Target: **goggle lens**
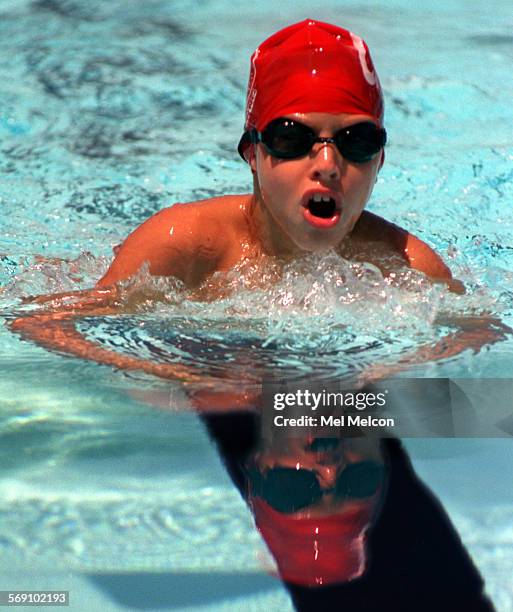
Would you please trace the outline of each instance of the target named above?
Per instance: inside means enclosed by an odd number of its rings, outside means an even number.
[[[370,122],[362,122],[339,131],[334,137],[335,143],[342,156],[351,161],[362,163],[369,161],[374,158],[384,145],[386,141],[386,134],[385,130],[379,128],[374,124]]]
[[[332,138],[319,138],[312,128],[293,120],[285,118],[279,118],[272,121],[261,133],[254,130],[250,133],[251,143],[262,142],[269,153],[279,159],[292,159],[304,156],[309,152],[315,142],[329,142],[334,144],[344,158],[357,163],[363,163],[371,160],[386,143],[386,131],[371,122],[361,122],[339,130]]]
[[[293,121],[279,119],[273,122],[262,132],[261,141],[270,153],[274,156],[286,159],[290,159],[304,155],[310,150],[314,143],[315,137],[315,133],[304,125]]]
[[[252,470],[249,474],[253,494],[263,499],[272,507],[279,512],[287,514],[296,512],[319,501],[326,491],[322,489],[314,472],[305,469],[285,468],[273,468],[264,474],[256,470]],[[384,479],[384,467],[380,464],[373,461],[365,461],[348,465],[339,476],[333,492],[338,500],[357,499],[363,499],[373,496],[378,490]]]

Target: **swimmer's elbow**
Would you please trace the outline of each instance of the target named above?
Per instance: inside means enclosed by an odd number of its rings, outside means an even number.
[[[158,212],[133,231],[122,244],[115,247],[115,258],[107,272],[97,283],[96,287],[106,287],[131,278],[147,265],[149,274],[153,276],[165,276],[177,278],[183,282],[187,282],[187,276],[192,265],[194,248],[197,234],[195,217],[191,213],[183,214],[184,207],[176,205]]]
[[[450,292],[460,295],[464,295],[466,292],[465,286],[463,282],[458,279],[452,278],[450,279],[445,281]]]
[[[147,271],[150,276],[173,277],[187,284],[187,271],[181,263],[179,258],[174,255],[169,249],[163,252],[149,254],[146,258],[137,253],[132,255],[122,251],[115,259],[106,273],[96,284],[96,288],[106,288],[131,279],[139,273]]]
[[[113,286],[120,282],[130,279],[133,276],[140,270],[143,264],[137,265],[131,265],[121,261],[116,257],[103,277],[97,281],[95,287],[99,289]]]
[[[450,292],[459,295],[464,295],[466,291],[464,283],[458,279],[454,278],[449,268],[444,264],[447,272],[444,274],[434,274],[429,271],[424,272],[431,278],[431,280],[436,283],[441,283],[445,284]]]
[[[445,283],[450,291],[457,294],[465,294],[465,288],[462,282],[454,278],[450,269],[436,252],[424,242],[415,236],[408,234],[403,254],[409,266],[425,274],[435,282]]]

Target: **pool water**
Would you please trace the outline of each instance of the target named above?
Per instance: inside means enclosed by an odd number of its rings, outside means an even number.
[[[0,64],[0,203],[3,214],[0,259],[0,305],[8,317],[26,296],[89,287],[104,273],[112,257],[112,248],[150,214],[173,203],[250,190],[250,174],[235,150],[242,127],[249,55],[259,42],[276,29],[309,16],[343,25],[367,39],[385,91],[389,146],[369,209],[415,233],[438,251],[468,288],[467,296],[456,296],[405,269],[390,283],[372,265],[345,263],[331,254],[307,257],[282,269],[266,260],[213,278],[201,291],[217,301],[201,301],[174,281],[152,279],[144,270],[124,288],[126,300],[143,288],[155,297],[135,314],[81,320],[83,334],[121,352],[167,362],[191,363],[207,375],[236,379],[257,364],[282,374],[334,378],[351,374],[374,362],[394,361],[420,344],[433,342],[447,331],[433,324],[438,312],[490,312],[511,325],[513,302],[513,145],[510,68],[513,50],[511,5],[504,0],[470,6],[462,0],[378,3],[328,0],[314,15],[309,2],[285,0],[279,14],[268,0],[234,11],[233,4],[219,0],[129,3],[122,0],[0,1],[0,47],[5,61]],[[252,523],[251,515],[232,485],[195,414],[175,409],[188,403],[180,385],[55,354],[19,339],[3,326],[0,387],[0,588],[70,589],[74,609],[92,609],[291,610],[288,594],[268,570],[272,563]],[[440,497],[486,581],[487,591],[500,611],[513,609],[513,471],[510,440],[416,440],[406,441],[417,471]],[[474,356],[469,350],[448,361],[415,367],[416,377],[510,378],[513,370],[513,344],[508,339]]]

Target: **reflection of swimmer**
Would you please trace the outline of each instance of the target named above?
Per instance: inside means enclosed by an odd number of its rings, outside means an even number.
[[[386,274],[400,261],[459,292],[463,288],[433,249],[408,232],[374,214],[363,211],[384,161],[385,129],[382,91],[367,46],[359,37],[341,28],[309,19],[279,31],[263,43],[252,56],[244,132],[238,149],[253,174],[253,194],[224,196],[189,204],[177,204],[158,213],[141,225],[117,249],[114,261],[94,290],[67,295],[36,298],[38,302],[47,304],[47,312],[14,321],[12,328],[48,347],[128,369],[141,369],[159,376],[193,380],[196,375],[185,367],[157,364],[120,356],[85,340],[74,328],[72,320],[76,316],[113,314],[135,306],[120,303],[118,283],[132,276],[146,264],[151,275],[174,276],[194,289],[216,271],[227,271],[243,261],[256,261],[264,254],[284,263],[305,253],[333,250],[346,259],[374,262]],[[504,325],[486,318],[466,318],[463,329],[416,353],[417,362],[448,357],[468,347],[475,350],[504,336]]]
[[[215,272],[229,270],[244,261],[257,261],[263,254],[285,263],[308,252],[334,250],[342,257],[382,265],[383,260],[405,263],[457,291],[463,290],[439,256],[422,241],[381,217],[364,211],[384,159],[383,99],[381,89],[366,43],[346,30],[310,19],[281,30],[262,44],[252,56],[245,129],[238,148],[253,175],[253,193],[175,205],[158,213],[135,230],[117,250],[112,265],[93,291],[37,299],[47,310],[15,320],[11,328],[45,346],[126,369],[141,369],[153,374],[202,384],[192,398],[199,411],[215,406],[216,411],[255,405],[260,372],[248,372],[248,378],[257,383],[247,393],[217,388],[216,381],[206,382],[191,368],[174,364],[157,364],[112,352],[85,339],[74,327],[74,317],[115,314],[134,305],[121,304],[118,283],[133,276],[146,263],[151,274],[176,277],[194,289]],[[278,458],[266,448],[250,459],[247,442],[254,441],[255,431],[241,431],[232,421],[222,436],[219,429],[223,417],[203,416],[216,439],[233,480],[245,496],[249,487],[256,520],[273,553],[298,609],[303,610],[483,610],[490,609],[482,595],[482,582],[442,509],[414,475],[398,441],[384,441],[382,456],[350,457],[347,451],[323,470],[317,458],[309,462],[307,449],[300,452],[300,476],[310,497],[299,499],[298,480],[291,485],[295,492],[278,498],[270,479],[285,478],[290,483],[290,464],[298,455]],[[461,331],[417,352],[418,360],[446,358],[468,347],[475,350],[502,337],[504,328],[485,318],[467,319]],[[330,530],[332,542],[320,541],[319,566],[309,568],[299,556],[312,553],[311,520]],[[302,546],[293,556],[286,542],[305,526]],[[297,579],[301,570],[315,580],[322,577],[324,586],[315,588]],[[240,424],[255,414],[226,415]],[[360,539],[368,531],[367,547]]]
[[[301,438],[293,437],[286,441],[280,440],[280,444],[266,443],[247,460],[245,467],[248,499],[255,517],[255,522],[277,562],[281,577],[288,582],[306,586],[317,586],[348,581],[362,575],[366,568],[365,533],[371,525],[385,491],[385,469],[378,443],[365,438]]]
[[[400,442],[396,440],[382,440],[377,447],[366,439],[337,440],[291,440],[289,445],[280,449],[268,446],[261,438],[259,417],[252,413],[203,415],[203,419],[217,446],[232,480],[252,509],[256,524],[275,559],[281,576],[290,592],[296,607],[299,611],[408,612],[428,611],[453,612],[457,611],[491,612],[494,608],[483,593],[483,583],[441,505],[415,475]],[[299,464],[299,475],[294,481],[290,473],[280,475],[279,470],[287,470]],[[259,479],[274,479],[267,491]]]

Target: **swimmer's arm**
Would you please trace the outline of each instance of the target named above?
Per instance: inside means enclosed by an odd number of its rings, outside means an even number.
[[[235,390],[232,386],[223,386],[222,379],[209,377],[197,371],[193,366],[157,363],[148,360],[127,356],[105,348],[100,345],[85,338],[76,328],[76,322],[79,317],[119,314],[116,287],[91,292],[92,297],[87,304],[85,300],[80,303],[80,311],[66,303],[69,299],[67,293],[63,303],[59,303],[54,295],[50,311],[34,313],[16,318],[7,323],[11,330],[24,338],[35,342],[41,346],[52,351],[85,359],[124,370],[144,372],[160,378],[182,382],[185,386],[194,409],[201,412],[221,412],[225,410],[253,410],[258,406],[261,389],[259,377],[247,372],[243,380],[238,380]]]
[[[42,297],[40,302],[47,298],[45,306],[41,311],[18,313],[7,324],[10,329],[24,339],[32,341],[45,348],[63,354],[70,355],[127,370],[138,370],[164,378],[193,382],[201,379],[192,369],[178,364],[160,364],[123,355],[105,348],[100,345],[85,338],[76,328],[77,319],[90,316],[108,316],[128,312],[127,308],[121,308],[119,301],[119,288],[113,287],[73,293]]]
[[[186,285],[195,286],[217,267],[227,236],[215,219],[208,219],[200,234],[197,230],[195,207],[184,210],[176,205],[153,217],[133,232],[115,252],[115,260],[106,274],[93,289],[37,297],[25,300],[25,304],[37,304],[42,310],[19,313],[8,324],[11,330],[25,339],[34,341],[44,348],[126,370],[139,370],[163,378],[176,380],[195,385],[191,399],[196,409],[203,411],[242,408],[254,405],[259,394],[258,378],[249,373],[245,377],[246,389],[243,393],[240,380],[235,392],[229,389],[220,389],[220,378],[210,379],[193,367],[176,364],[162,364],[123,355],[105,348],[85,338],[76,328],[77,319],[90,316],[104,316],[124,314],[137,311],[137,301],[148,297],[146,293],[139,293],[136,299],[128,299],[122,285],[116,284],[136,273],[144,263],[148,264],[150,274],[179,277]],[[247,392],[247,383],[252,390]]]
[[[436,318],[435,324],[456,328],[455,330],[444,337],[432,346],[420,347],[413,356],[415,363],[445,359],[452,357],[466,350],[470,350],[476,354],[486,347],[504,340],[513,333],[513,330],[499,319],[490,315],[484,314],[479,316],[456,316],[442,315]]]
[[[463,316],[440,315],[434,323],[456,329],[433,344],[427,344],[404,356],[394,364],[387,365],[377,364],[366,369],[361,377],[361,381],[368,382],[392,376],[409,368],[430,362],[434,362],[452,358],[466,350],[476,354],[485,348],[498,342],[505,340],[513,335],[513,330],[499,319],[487,314],[476,316]]]
[[[173,364],[155,364],[148,361],[123,356],[86,339],[76,328],[76,320],[83,317],[115,315],[137,311],[137,302],[122,297],[123,289],[118,283],[135,274],[144,264],[148,265],[150,274],[177,277],[188,285],[194,286],[217,265],[218,244],[211,235],[222,235],[212,224],[198,233],[197,212],[196,207],[187,208],[188,205],[175,206],[156,214],[134,231],[117,251],[114,262],[95,288],[89,290],[35,297],[24,302],[41,305],[44,310],[19,313],[9,324],[10,329],[26,339],[32,340],[45,348],[125,369],[140,370],[162,377],[191,381],[199,378],[192,368]],[[146,299],[146,294],[139,294],[138,300]]]
[[[498,318],[488,313],[478,315],[459,315],[442,314],[438,315],[435,321],[437,325],[455,328],[454,332],[443,338],[437,343],[440,358],[450,357],[468,349],[477,354],[484,348],[506,339],[513,334],[513,330]],[[428,346],[422,350],[428,355]]]
[[[464,294],[465,290],[461,281],[454,279],[449,268],[438,254],[424,242],[406,230],[368,211],[364,211],[355,227],[354,234],[357,239],[368,241],[377,241],[385,243],[396,253],[400,255],[411,268],[421,271],[434,281],[446,283],[452,292]]]
[[[403,356],[396,364],[373,366],[364,373],[364,379],[379,378],[392,375],[413,366],[451,358],[466,350],[478,353],[486,347],[503,340],[513,333],[511,329],[496,317],[486,313],[479,316],[463,316],[441,315],[435,320],[437,325],[450,327],[455,329],[435,343],[419,347],[413,353]],[[446,283],[451,291],[457,293],[464,293],[465,289],[461,281],[454,279],[450,270],[439,255],[425,243],[405,230],[365,210],[355,228],[356,239],[367,241],[383,241],[392,248],[394,252],[400,254],[411,267],[424,273],[435,281]]]
[[[76,313],[93,307],[102,308],[107,307],[112,308],[112,314],[126,311],[127,305],[123,306],[120,299],[121,290],[117,283],[130,279],[147,264],[149,274],[155,276],[174,277],[182,281],[186,286],[195,287],[210,274],[217,270],[226,248],[226,236],[219,224],[211,221],[200,225],[197,204],[177,204],[155,214],[133,231],[123,243],[113,248],[115,257],[109,268],[93,289],[37,296],[24,299],[23,304],[44,304],[55,311],[69,310]],[[147,299],[153,296],[138,294],[135,299]]]
[[[177,278],[190,287],[198,286],[208,275],[217,270],[225,249],[225,233],[220,225],[220,220],[213,222],[209,219],[206,223],[198,202],[188,204],[176,204],[155,214],[131,233],[121,245],[115,249],[115,258],[107,272],[97,283],[98,288],[110,286],[133,276],[146,264],[151,275]]]

